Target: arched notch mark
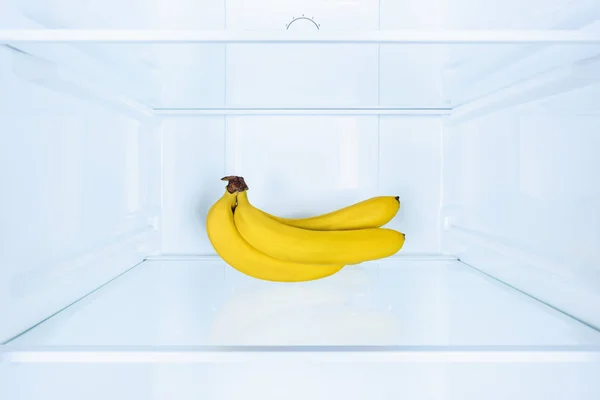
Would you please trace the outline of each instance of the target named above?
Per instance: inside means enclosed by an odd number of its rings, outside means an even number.
[[[314,20],[313,18],[306,17],[303,15],[300,17],[293,17],[292,21],[288,24],[286,25],[286,29],[290,29],[288,28],[295,22],[299,20],[307,20],[313,23],[315,27],[319,30],[320,28],[320,24],[317,24]]]

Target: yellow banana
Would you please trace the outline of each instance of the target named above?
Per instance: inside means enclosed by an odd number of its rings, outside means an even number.
[[[377,228],[382,226],[389,222],[397,213],[400,207],[400,202],[399,197],[389,196],[378,196],[354,204],[329,213],[312,217],[299,219],[278,217],[267,213],[271,218],[287,225],[305,229],[316,230],[348,230],[372,228]]]
[[[271,218],[266,214],[249,203],[246,190],[238,193],[238,201],[234,216],[235,225],[243,238],[254,248],[277,259],[297,262],[329,264],[352,264],[386,257],[394,254],[401,249],[404,243],[404,234],[391,229],[377,228],[337,231],[314,231],[286,225]]]
[[[206,224],[208,236],[217,253],[231,266],[244,274],[260,279],[272,281],[289,282],[307,281],[322,278],[333,274],[343,268],[342,264],[332,265],[320,264],[316,265],[278,260],[258,251],[247,243],[239,234],[234,223],[233,211],[232,207],[236,204],[237,192],[231,193],[227,190],[225,194],[212,206],[208,213]]]

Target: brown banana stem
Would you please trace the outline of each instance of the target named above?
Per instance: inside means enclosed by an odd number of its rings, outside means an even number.
[[[243,177],[239,176],[227,176],[220,179],[223,181],[228,181],[228,185],[226,187],[229,193],[241,192],[249,189],[246,183],[245,182]]]

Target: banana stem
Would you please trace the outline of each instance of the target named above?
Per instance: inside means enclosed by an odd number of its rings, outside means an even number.
[[[249,189],[246,183],[245,182],[243,177],[239,176],[227,176],[220,179],[223,181],[228,181],[228,185],[226,187],[229,193],[241,192]]]

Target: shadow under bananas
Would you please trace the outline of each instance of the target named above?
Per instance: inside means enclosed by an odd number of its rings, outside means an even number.
[[[232,346],[239,345],[249,346],[308,345],[391,345],[397,343],[400,336],[400,329],[398,321],[392,313],[373,304],[371,289],[375,265],[371,264],[367,267],[350,266],[336,274],[322,280],[297,283],[277,283],[252,280],[250,284],[234,292],[223,307],[218,311],[208,336],[208,345]]]

